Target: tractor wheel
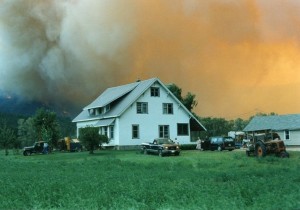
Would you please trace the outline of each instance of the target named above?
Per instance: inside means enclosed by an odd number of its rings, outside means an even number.
[[[265,145],[261,142],[258,142],[255,149],[255,155],[258,157],[265,157],[266,155],[266,149]]]
[[[280,152],[279,157],[284,158],[289,158],[289,153],[285,151],[281,151],[283,152]]]

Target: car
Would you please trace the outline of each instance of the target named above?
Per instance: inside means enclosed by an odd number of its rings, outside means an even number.
[[[212,150],[210,151],[219,150],[217,151],[227,150],[231,151],[235,149],[235,142],[233,138],[232,137],[228,137],[216,136],[214,137],[210,137],[209,140],[205,141],[204,140],[203,147],[202,145],[203,150]]]
[[[142,143],[141,146],[141,152],[145,154],[150,154],[148,153],[157,154],[162,157],[166,155],[173,155],[177,156],[180,155],[180,146],[173,141],[173,140],[166,138],[157,138],[151,143]]]
[[[24,156],[28,156],[32,154],[47,154],[49,151],[49,147],[47,142],[43,141],[37,141],[39,142],[35,142],[33,146],[24,147],[23,150],[23,154]]]

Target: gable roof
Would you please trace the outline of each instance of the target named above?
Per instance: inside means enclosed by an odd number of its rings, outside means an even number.
[[[135,88],[138,84],[138,82],[134,82],[136,83],[133,83],[121,86],[109,88],[104,91],[99,97],[90,104],[83,109],[85,110],[93,108],[103,107],[107,105],[113,101],[116,100],[121,97],[128,93]]]
[[[245,132],[250,131],[269,130],[275,130],[273,131],[280,130],[295,130],[300,129],[300,114],[291,114],[289,115],[284,115],[264,116],[258,116],[254,117],[244,129]]]
[[[99,97],[90,104],[84,108],[82,112],[75,118],[74,118],[72,122],[77,122],[101,119],[114,118],[122,115],[138,98],[156,82],[160,84],[177,102],[179,104],[181,104],[182,108],[205,130],[205,128],[194,116],[171,92],[158,78],[152,78],[150,79],[136,82],[120,86],[109,88],[104,91]],[[103,107],[119,99],[121,99],[107,112],[103,114],[95,116],[90,116],[88,110],[92,108],[96,108]]]

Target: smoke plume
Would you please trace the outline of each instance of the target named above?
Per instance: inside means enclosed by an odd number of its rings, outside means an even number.
[[[300,112],[300,70],[300,45],[300,4],[295,0],[283,1],[279,0],[269,1],[241,0],[243,1],[223,0],[199,1],[195,0],[161,0],[156,1],[140,0],[83,0],[0,0],[0,89],[5,92],[17,95],[26,100],[37,100],[62,106],[81,108],[89,103],[105,89],[109,87],[152,77],[159,77],[164,83],[175,83],[185,91],[189,91],[197,95],[198,105],[194,111],[201,116],[212,116],[234,118],[252,114],[257,111],[266,112],[276,112],[280,114]]]

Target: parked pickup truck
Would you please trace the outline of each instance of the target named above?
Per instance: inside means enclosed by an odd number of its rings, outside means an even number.
[[[170,139],[166,138],[156,138],[158,139],[154,139],[153,143],[142,143],[141,146],[141,152],[145,154],[154,153],[152,154],[157,154],[162,157],[166,155],[174,155],[178,156],[180,153],[180,148],[178,144],[174,143],[175,142]]]

